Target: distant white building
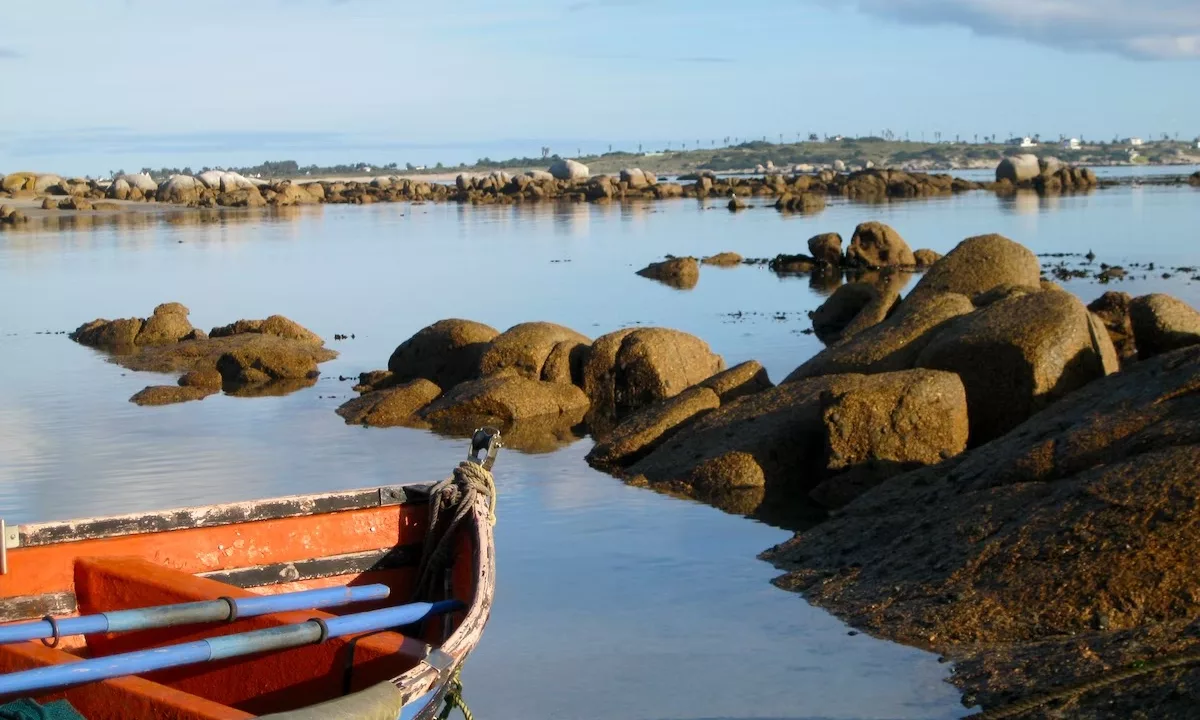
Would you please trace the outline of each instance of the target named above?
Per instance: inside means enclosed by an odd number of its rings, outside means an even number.
[[[1081,143],[1079,139],[1075,138],[1071,138],[1063,141],[1062,144],[1062,148],[1066,150],[1077,150],[1081,148]]]
[[[1123,144],[1127,144],[1134,147],[1141,146],[1145,143],[1141,137],[1131,137],[1123,140]]]

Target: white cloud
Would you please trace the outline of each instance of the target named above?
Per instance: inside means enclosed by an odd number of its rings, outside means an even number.
[[[833,0],[839,4],[850,2],[864,12],[914,24],[950,24],[966,27],[981,35],[1013,37],[1064,49],[1111,52],[1141,59],[1200,59],[1200,0]]]

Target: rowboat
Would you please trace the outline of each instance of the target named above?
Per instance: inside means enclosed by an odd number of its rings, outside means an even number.
[[[495,585],[493,533],[495,493],[490,469],[499,445],[499,432],[484,427],[474,434],[468,455],[447,480],[59,522],[0,527],[0,707],[59,708],[89,720],[231,720],[259,717],[293,720],[316,718],[428,720],[462,704],[460,670],[488,621]]]

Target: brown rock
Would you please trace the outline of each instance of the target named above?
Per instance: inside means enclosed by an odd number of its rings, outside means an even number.
[[[58,208],[62,210],[89,211],[94,209],[92,203],[88,200],[81,197],[70,197],[58,203]]]
[[[707,413],[630,467],[629,476],[641,476],[651,483],[677,483],[695,490],[698,475],[717,476],[721,481],[704,480],[726,488],[750,486],[761,476],[768,493],[808,492],[830,476],[867,463],[888,467],[894,473],[919,463],[935,462],[960,450],[965,438],[965,398],[960,381],[952,374],[916,370],[896,373],[827,376],[779,386],[740,399]]]
[[[678,429],[706,411],[719,407],[720,399],[713,390],[699,386],[694,386],[675,396],[642,408],[621,421],[605,439],[595,445],[585,458],[594,467],[605,469],[632,463],[659,445]]]
[[[32,190],[36,182],[37,177],[35,173],[27,172],[15,172],[0,177],[0,190],[8,192],[18,192],[24,190]]]
[[[875,284],[862,282],[854,282],[838,287],[830,297],[810,315],[817,338],[827,345],[836,343],[853,336],[885,320],[900,301],[898,283]]]
[[[223,387],[223,379],[221,375],[215,368],[195,370],[185,373],[178,381],[178,385],[185,387],[219,390]]]
[[[634,328],[627,328],[600,336],[592,344],[584,360],[583,367],[582,388],[589,398],[594,409],[600,409],[601,414],[613,415],[615,404],[615,374],[616,356],[626,337],[633,332]]]
[[[546,322],[530,322],[516,325],[495,337],[481,355],[478,374],[483,377],[499,374],[507,370],[511,370],[526,378],[537,380],[541,378],[543,367],[554,349],[560,343],[591,344],[588,338],[564,326]]]
[[[1135,339],[1138,358],[1144,360],[1172,350],[1200,343],[1200,314],[1186,303],[1168,295],[1156,293],[1135,298],[1129,304],[1129,317]]]
[[[1106,374],[1103,359],[1094,346],[1088,311],[1076,297],[1064,292],[1039,292],[1005,299],[947,323],[916,358],[915,366],[956,372],[962,379],[969,403],[971,443],[974,447],[1001,435],[1066,394]]]
[[[636,273],[640,276],[650,278],[679,289],[691,289],[695,287],[699,278],[699,262],[693,257],[685,257],[681,258],[671,258],[662,262],[652,263]]]
[[[945,324],[954,318],[971,312],[975,309],[969,298],[958,294],[945,293],[924,298],[917,304],[904,300],[891,316],[884,321],[863,331],[839,344],[825,349],[793,371],[782,383],[789,383],[816,376],[845,373],[868,373],[891,372],[913,368],[919,354]]]
[[[239,320],[229,325],[213,328],[208,335],[213,338],[228,337],[239,334],[265,334],[315,345],[322,345],[323,341],[319,336],[291,320],[281,315],[273,315],[263,320]]]
[[[151,317],[146,320],[139,332],[135,341],[139,345],[148,345],[178,342],[189,335],[194,329],[188,319],[189,309],[178,303],[166,303],[156,307]]]
[[[422,329],[396,348],[388,360],[388,368],[400,382],[423,377],[442,387],[452,387],[464,381],[478,377],[481,359],[489,343],[500,334],[497,330],[484,324],[462,319],[453,318],[439,321]]]
[[[58,203],[51,197],[44,198],[42,203],[41,208],[45,210],[51,210],[58,209]]]
[[[950,292],[973,297],[1001,285],[1025,286],[1035,290],[1040,287],[1040,265],[1036,256],[1026,248],[1002,236],[993,234],[967,238],[958,244],[953,250],[927,270],[909,297]]]
[[[129,401],[140,406],[158,406],[203,399],[217,391],[212,389],[199,387],[183,387],[176,385],[174,386],[148,386],[131,397]]]
[[[871,377],[888,381],[866,382],[849,390],[835,389],[822,395],[821,408],[825,442],[826,470],[832,473],[855,471],[848,475],[837,474],[818,485],[809,495],[827,507],[840,507],[883,480],[919,465],[932,465],[966,451],[968,436],[968,411],[966,391],[961,380],[954,373],[911,371]]]
[[[743,257],[737,253],[727,251],[703,258],[701,262],[706,265],[710,265],[722,267],[731,267],[736,266],[742,263]]]
[[[84,345],[108,349],[129,348],[133,347],[143,324],[143,320],[139,318],[128,318],[110,321],[101,319],[94,320],[79,327],[69,337],[73,340]]]
[[[699,387],[705,387],[713,390],[720,399],[722,405],[743,396],[756,393],[773,387],[765,369],[758,361],[749,360],[718,373],[699,383]]]
[[[1088,305],[1088,310],[1098,317],[1108,332],[1118,356],[1122,362],[1128,361],[1136,356],[1136,348],[1129,313],[1129,308],[1132,298],[1127,292],[1108,291]]]
[[[547,357],[540,374],[540,380],[548,382],[558,382],[582,385],[583,367],[591,344],[574,340],[565,340],[556,344]]]
[[[832,266],[839,266],[842,262],[842,237],[837,233],[822,233],[810,238],[807,243],[810,256],[819,262]]]
[[[624,337],[616,354],[613,366],[614,416],[620,418],[642,407],[673,396],[725,369],[723,359],[714,353],[703,340],[683,332],[664,328],[638,328]]]
[[[410,424],[421,409],[433,402],[441,393],[441,388],[428,380],[421,378],[403,384],[369,392],[345,403],[336,410],[337,414],[345,419],[347,424],[360,424],[378,427],[389,427]]]
[[[914,251],[914,257],[917,267],[930,267],[944,256],[932,250],[923,248]]]
[[[873,268],[900,266],[905,267],[916,266],[916,261],[911,249],[898,232],[889,226],[878,222],[865,222],[857,226],[846,253],[846,263],[854,266]]]
[[[447,391],[443,396],[426,407],[420,414],[423,419],[435,424],[457,424],[464,420],[493,422],[501,425],[513,422],[549,416],[584,414],[588,406],[587,396],[577,387],[563,383],[542,382],[510,374],[464,382]]]
[[[292,339],[284,339],[283,342],[271,342],[248,344],[223,354],[216,360],[216,368],[226,383],[257,383],[269,380],[313,378],[318,374],[317,361],[312,355],[294,351],[296,345],[309,345]]]

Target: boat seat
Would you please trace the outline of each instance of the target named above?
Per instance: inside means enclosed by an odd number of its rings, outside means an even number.
[[[425,643],[394,632],[384,631],[328,640],[323,643],[245,657],[163,670],[136,677],[115,679],[69,689],[63,695],[90,718],[94,717],[75,702],[78,700],[94,710],[96,718],[123,716],[107,714],[97,698],[114,698],[139,697],[157,703],[151,716],[184,720],[201,720],[242,718],[303,707],[371,686],[407,671],[425,653]],[[162,567],[139,557],[83,557],[74,563],[74,587],[80,615],[164,604],[255,596],[252,592],[229,584]],[[87,636],[87,655],[97,657],[305,621],[313,618],[332,619],[332,613],[314,610],[267,614],[226,623],[189,625],[116,634],[102,634]],[[0,647],[0,671],[77,661],[79,657],[35,642]]]

